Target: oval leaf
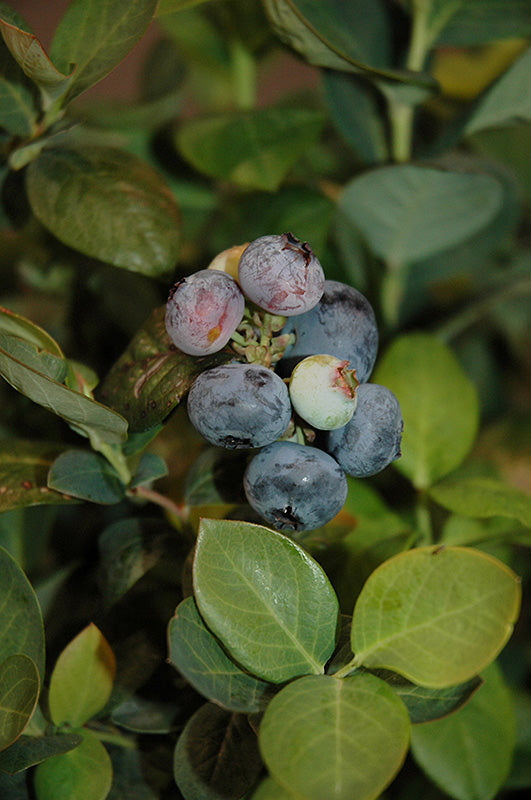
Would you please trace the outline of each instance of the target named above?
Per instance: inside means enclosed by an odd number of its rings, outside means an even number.
[[[488,225],[500,209],[503,199],[502,185],[491,175],[475,173],[454,173],[431,167],[411,165],[382,167],[355,178],[346,185],[337,209],[363,234],[374,253],[385,260],[394,270],[405,264],[428,257],[458,244]]]
[[[119,476],[106,459],[91,451],[75,450],[69,450],[60,454],[51,466],[48,477],[48,485],[50,489],[81,499],[102,504],[110,504],[119,503],[125,495],[125,487]]]
[[[27,175],[27,185],[29,201],[36,216],[61,242],[87,255],[128,270],[154,276],[169,272],[174,266],[178,254],[180,219],[178,209],[170,191],[159,175],[151,166],[127,152],[107,147],[88,146],[81,148],[49,148],[30,164]]]
[[[429,334],[411,334],[397,338],[382,358],[373,376],[374,381],[389,387],[399,399],[404,421],[404,432],[402,442],[402,457],[395,464],[396,468],[408,477],[417,489],[425,489],[461,464],[468,453],[475,439],[479,421],[478,400],[475,388],[448,347]]]
[[[260,749],[265,762],[274,779],[285,788],[306,800],[321,800],[325,797],[335,800],[373,800],[389,784],[400,768],[408,750],[410,725],[405,707],[390,687],[378,678],[368,674],[360,673],[342,680],[329,676],[309,676],[296,680],[280,691],[268,706],[260,726]]]
[[[531,527],[531,496],[515,487],[492,478],[477,477],[475,478],[457,478],[449,479],[431,488],[430,493],[434,500],[447,509],[463,516],[486,518],[499,516],[518,520],[524,526]]]
[[[262,768],[256,735],[250,726],[246,716],[228,712],[209,702],[200,708],[189,720],[177,743],[174,754],[174,779],[186,800],[221,800],[221,798],[240,798],[254,785]]]
[[[203,519],[200,526],[193,569],[195,597],[200,612],[207,624],[237,662],[254,674],[268,681],[279,683],[302,674],[321,673],[334,648],[338,615],[337,598],[323,570],[304,550],[287,537],[264,527],[242,522]]]
[[[16,741],[25,729],[35,709],[38,700],[40,688],[40,680],[37,668],[32,659],[25,655],[17,653],[9,657],[0,663],[0,750],[4,750]]]
[[[111,760],[104,746],[90,731],[84,730],[81,744],[69,752],[55,756],[38,765],[35,772],[35,790],[39,800],[105,800],[111,788],[112,780],[112,765]]]
[[[529,75],[531,71],[531,46],[524,53],[483,96],[472,114],[463,132],[468,135],[487,128],[506,126],[519,121],[531,121],[531,93],[529,89]]]
[[[519,579],[506,565],[481,551],[457,547],[427,547],[414,549],[391,558],[375,570],[367,581],[356,603],[353,616],[351,641],[356,663],[368,668],[383,667],[399,673],[415,683],[434,688],[450,686],[470,680],[496,657],[510,637],[520,606],[521,591]]]
[[[55,62],[65,69],[75,63],[76,68],[68,95],[69,101],[100,80],[119,64],[145,33],[155,13],[158,0],[92,0],[88,3],[84,0],[73,0],[62,17],[55,31],[51,49],[51,55]]]
[[[425,772],[444,792],[457,800],[492,800],[502,787],[509,773],[515,742],[515,718],[512,697],[496,664],[492,664],[484,673],[484,683],[467,704],[455,714],[428,724],[412,727],[412,751],[415,759]]]
[[[488,44],[497,40],[518,37],[525,37],[531,35],[531,15],[529,11],[529,0],[506,0],[502,3],[497,0],[467,0],[462,2],[458,13],[453,16],[449,24],[442,32],[439,42],[442,46],[461,47]]]
[[[66,722],[73,726],[81,726],[99,712],[106,704],[111,694],[116,667],[114,655],[108,643],[99,630],[94,624],[90,624],[68,644],[59,656],[51,676],[48,703],[53,722],[58,725]]]
[[[272,686],[244,672],[228,658],[222,647],[206,627],[198,611],[193,597],[189,597],[179,604],[168,628],[168,648],[169,660],[202,695],[231,711],[251,713],[260,711],[267,702],[267,695]]]
[[[212,177],[231,181],[245,188],[273,191],[277,189],[290,168],[296,163],[304,152],[315,143],[323,127],[325,120],[321,112],[302,108],[286,107],[282,108],[268,108],[217,115],[212,117],[192,120],[183,124],[177,132],[177,146],[184,157],[199,170]]]
[[[204,370],[230,360],[234,354],[228,349],[206,357],[198,358],[187,355],[176,349],[169,339],[165,326],[165,305],[155,310],[130,343],[126,350],[112,368],[102,385],[98,396],[127,418],[132,432],[146,431],[162,422],[179,403],[191,386],[196,377]]]
[[[26,656],[34,662],[42,680],[44,673],[44,635],[41,611],[34,590],[24,574],[13,558],[2,548],[0,548],[0,596],[4,601],[0,607],[0,661],[4,661],[10,656],[18,653]]]

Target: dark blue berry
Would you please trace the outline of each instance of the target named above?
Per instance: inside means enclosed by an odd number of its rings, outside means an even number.
[[[294,333],[296,337],[295,343],[288,347],[276,370],[285,377],[289,376],[298,362],[309,355],[328,354],[349,362],[350,369],[356,369],[356,377],[361,383],[367,381],[373,369],[378,349],[378,331],[374,312],[368,300],[357,290],[338,281],[326,280],[323,295],[315,307],[305,313],[289,318],[281,333]]]
[[[254,456],[244,474],[244,488],[247,499],[252,508],[276,529],[290,531],[313,530],[327,523],[343,508],[347,495],[347,481],[344,473],[333,458],[320,449],[282,440],[267,446]]]
[[[334,457],[347,474],[356,477],[368,477],[379,472],[400,456],[400,448],[403,425],[401,410],[396,396],[387,387],[376,384],[366,383],[359,386],[357,390],[357,406],[350,422],[342,428],[328,432],[326,448]]]
[[[247,364],[235,362],[210,369],[201,373],[195,381],[189,393],[187,405],[190,420],[199,433],[210,443],[231,449],[242,448],[256,448],[272,443],[284,433],[290,422],[292,411],[287,387],[280,377],[268,368],[255,364]]]

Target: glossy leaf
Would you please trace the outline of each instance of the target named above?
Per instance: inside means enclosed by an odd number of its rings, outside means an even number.
[[[470,135],[484,129],[500,127],[531,120],[531,94],[529,90],[529,75],[531,71],[531,46],[517,60],[482,97],[470,118],[464,130],[465,135]]]
[[[106,749],[93,733],[83,729],[83,740],[79,746],[68,752],[51,758],[37,766],[34,779],[36,792],[38,800],[105,800],[110,790],[112,781],[112,764]]]
[[[27,725],[35,709],[39,697],[40,685],[39,673],[34,661],[26,655],[16,653],[10,656],[0,663],[0,750],[3,750],[11,745],[20,737]]]
[[[349,219],[352,224],[361,231],[373,252],[384,260],[395,270],[405,264],[428,257],[456,245],[488,225],[500,209],[503,193],[500,183],[490,175],[477,173],[451,172],[432,167],[409,165],[387,166],[363,174],[348,183],[339,201],[339,212]]]
[[[61,417],[77,430],[90,437],[98,437],[110,444],[118,444],[126,439],[127,421],[115,412],[83,394],[72,390],[29,366],[0,348],[0,373],[14,388],[40,405]]]
[[[334,650],[338,610],[337,598],[323,570],[304,550],[287,537],[264,527],[242,522],[203,519],[200,526],[193,569],[195,597],[201,615],[235,660],[252,673],[268,681],[279,683],[301,674],[322,673],[326,662]]]
[[[516,37],[525,37],[531,35],[531,17],[528,0],[506,0],[502,3],[497,0],[466,0],[460,7],[458,13],[453,16],[441,33],[438,44],[458,47],[479,45],[498,40]]]
[[[84,500],[102,504],[111,504],[120,502],[125,495],[125,487],[117,473],[105,458],[93,452],[81,450],[69,450],[60,454],[51,466],[48,476],[48,485],[50,489]]]
[[[41,681],[44,674],[44,637],[42,616],[34,590],[24,574],[15,561],[4,549],[0,547],[0,598],[5,599],[0,608],[0,659],[1,663],[14,654],[23,654],[35,662]]]
[[[51,505],[68,503],[72,502],[71,498],[64,497],[59,493],[48,488],[47,480],[50,467],[63,450],[64,446],[59,444],[43,442],[36,442],[14,439],[0,440],[0,511],[35,505]]]
[[[240,798],[254,785],[262,768],[256,736],[245,715],[231,713],[211,703],[207,703],[199,708],[189,720],[177,742],[174,754],[174,775],[177,785],[187,800],[220,800],[220,798]]]
[[[179,247],[180,218],[176,204],[168,188],[157,172],[147,163],[124,151],[108,147],[86,146],[85,147],[49,148],[30,164],[27,175],[28,196],[32,209],[39,220],[62,242],[84,254],[125,269],[151,276],[157,276],[168,272],[174,267]]]
[[[72,64],[76,65],[71,86],[68,93],[68,100],[73,99],[100,80],[119,64],[145,33],[155,13],[158,0],[93,0],[89,4],[83,0],[73,0],[62,17],[56,29],[51,48],[51,55],[55,63],[66,71]]]
[[[467,478],[456,477],[447,479],[431,488],[430,494],[436,502],[451,511],[465,516],[485,518],[501,516],[517,520],[524,526],[531,527],[531,498],[529,494],[499,480],[485,477]]]
[[[383,384],[392,390],[399,400],[404,421],[404,431],[402,441],[402,456],[394,465],[419,489],[425,489],[460,465],[469,452],[475,439],[478,427],[478,400],[475,388],[448,347],[431,335],[422,333],[399,336],[383,356],[372,378],[374,382]]]
[[[270,703],[260,724],[260,749],[266,765],[274,779],[283,787],[306,800],[321,800],[325,797],[336,800],[371,800],[378,797],[399,770],[408,750],[410,725],[405,707],[390,687],[378,678],[364,673],[358,673],[351,677],[340,680],[330,676],[309,676],[296,680],[280,691]]]
[[[309,109],[291,107],[258,109],[248,112],[242,111],[191,120],[182,124],[177,132],[176,141],[181,154],[197,169],[212,177],[230,181],[247,189],[276,190],[290,169],[316,141],[324,125],[324,118],[321,112]]]
[[[90,624],[68,644],[59,656],[51,676],[48,701],[51,717],[56,725],[67,722],[73,727],[82,725],[99,712],[106,704],[111,694],[116,667],[114,655],[105,638],[94,624]]]
[[[482,684],[482,680],[478,675],[464,683],[449,687],[435,689],[417,685],[394,673],[389,673],[384,670],[377,670],[376,674],[390,685],[402,700],[408,711],[411,722],[415,724],[431,721],[445,716],[457,710],[469,700]]]
[[[83,738],[77,734],[68,734],[37,736],[23,735],[13,744],[0,754],[0,771],[13,775],[18,773],[44,761],[53,756],[67,752],[78,746]]]
[[[9,50],[27,77],[31,79],[42,91],[46,104],[50,104],[65,94],[71,82],[74,71],[71,64],[67,66],[65,73],[59,70],[50,59],[41,43],[35,35],[18,27],[0,18],[0,31]]]
[[[429,777],[449,795],[457,800],[493,800],[504,784],[509,772],[515,741],[515,721],[512,697],[497,665],[493,664],[484,674],[484,683],[467,704],[455,714],[428,724],[412,727],[412,751],[415,759]]]
[[[132,340],[126,350],[115,364],[105,379],[98,395],[128,419],[133,432],[145,431],[162,422],[179,403],[191,386],[196,377],[204,370],[228,360],[233,356],[228,349],[207,357],[197,358],[186,355],[172,345],[165,328],[165,305],[155,310]]]
[[[310,63],[316,66],[361,73],[374,80],[408,84],[419,86],[429,93],[435,84],[428,75],[387,68],[390,50],[390,38],[384,4],[377,0],[356,0],[347,4],[339,0],[329,0],[325,4],[319,0],[263,0],[275,31],[282,40],[294,48]]]
[[[382,667],[398,673],[415,683],[432,688],[441,688],[469,681],[495,658],[508,640],[519,612],[521,592],[519,579],[504,563],[482,552],[465,548],[424,547],[408,551],[390,559],[375,570],[367,581],[354,607],[351,643],[357,664],[369,668]]]
[[[199,614],[193,597],[189,597],[180,603],[168,627],[168,657],[173,666],[193,685],[195,689],[208,699],[231,711],[249,713],[256,712],[265,706],[272,689],[271,685],[254,677],[243,671],[229,659],[220,644],[208,629]]]

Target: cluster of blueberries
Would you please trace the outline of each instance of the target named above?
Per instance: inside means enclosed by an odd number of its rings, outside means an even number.
[[[250,506],[275,529],[290,531],[311,530],[326,524],[343,508],[347,495],[347,476],[364,477],[375,475],[399,457],[403,424],[399,401],[387,387],[368,382],[378,349],[378,331],[372,306],[358,290],[337,281],[326,280],[321,265],[309,246],[290,234],[262,236],[249,244],[221,253],[209,267],[183,279],[172,288],[166,307],[166,327],[173,344],[183,352],[200,358],[230,346],[235,354],[231,362],[202,371],[189,390],[187,409],[192,424],[207,441],[219,447],[253,450],[244,475],[244,490]]]

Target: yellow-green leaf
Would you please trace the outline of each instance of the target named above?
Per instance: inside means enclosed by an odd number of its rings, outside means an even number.
[[[520,608],[521,591],[519,579],[504,563],[482,552],[460,547],[425,547],[411,550],[391,558],[375,570],[365,584],[354,609],[351,641],[356,663],[369,668],[383,667],[399,673],[418,684],[433,687],[449,686],[467,681],[482,670],[498,655],[510,636]]]
[[[0,664],[0,750],[10,746],[22,733],[26,727],[34,711],[38,699],[40,687],[40,680],[38,671],[34,661],[26,655],[18,653],[9,657]]]

